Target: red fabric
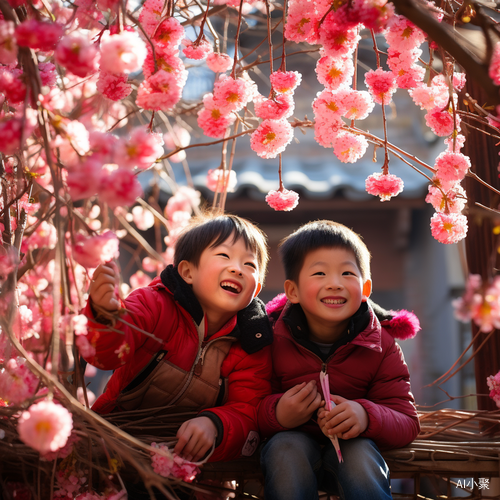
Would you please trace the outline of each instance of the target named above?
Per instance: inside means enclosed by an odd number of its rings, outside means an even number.
[[[167,350],[167,360],[186,371],[190,369],[196,357],[198,348],[198,335],[192,317],[174,301],[171,293],[157,277],[148,287],[140,288],[132,292],[123,304],[128,311],[114,327],[122,333],[109,330],[104,324],[96,323],[89,302],[83,312],[89,319],[88,341],[96,348],[96,355],[85,360],[100,369],[115,370],[108,383],[105,391],[95,402],[92,409],[101,414],[109,413],[116,408],[116,399],[122,389],[128,385],[159,350]],[[202,410],[216,414],[222,422],[224,430],[222,439],[209,461],[231,460],[238,457],[251,431],[258,432],[256,408],[262,398],[270,393],[271,364],[270,359],[270,347],[266,347],[253,354],[247,354],[236,341],[232,346],[221,367],[221,377],[228,377],[229,385],[227,402],[223,406]],[[236,315],[222,329],[210,338],[214,339],[230,333],[236,325]],[[158,338],[160,343],[124,323],[132,324]]]
[[[369,326],[355,337],[353,341],[338,348],[330,358],[327,365],[331,394],[359,402],[368,413],[369,420],[368,428],[360,435],[371,439],[382,449],[391,449],[405,446],[415,439],[419,432],[420,426],[411,391],[408,369],[401,350],[370,309],[371,319]],[[325,364],[318,356],[294,340],[287,326],[282,319],[285,308],[274,326],[274,340],[272,346],[273,374],[273,392],[278,393],[267,397],[262,402],[259,409],[259,424],[262,436],[267,437],[283,429],[276,420],[275,409],[281,394],[298,384],[315,380],[320,391],[319,374]],[[303,430],[322,436],[318,425],[312,422],[303,426]]]

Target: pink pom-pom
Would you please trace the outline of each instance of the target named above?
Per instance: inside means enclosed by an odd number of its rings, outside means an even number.
[[[291,190],[284,189],[280,191],[270,190],[265,199],[269,206],[277,211],[291,211],[298,205],[299,197],[298,193]]]
[[[265,306],[267,315],[268,314],[270,314],[274,312],[283,308],[288,300],[285,293],[280,293],[282,294],[278,294],[275,298],[268,302],[267,302]]]
[[[379,196],[381,201],[387,201],[396,196],[403,191],[404,184],[402,179],[392,174],[374,173],[367,178],[365,182],[366,192],[375,196]]]
[[[390,312],[393,316],[391,320],[382,322],[382,327],[383,325],[393,338],[403,340],[412,339],[421,329],[420,322],[415,313],[404,310]]]

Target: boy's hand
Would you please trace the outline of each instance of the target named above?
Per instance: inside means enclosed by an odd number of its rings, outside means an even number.
[[[287,428],[294,428],[307,422],[321,405],[321,396],[317,389],[316,381],[312,380],[307,384],[304,382],[290,389],[282,395],[276,406],[276,417],[280,425]]]
[[[322,408],[318,413],[318,423],[323,433],[329,437],[336,435],[342,439],[349,439],[354,438],[366,430],[368,426],[368,414],[361,404],[341,397],[332,395],[331,400],[337,405],[329,412]]]
[[[89,295],[93,305],[104,309],[108,311],[117,311],[120,307],[120,303],[115,293],[115,287],[119,276],[117,266],[113,261],[108,263],[99,265],[94,272],[89,291]]]
[[[198,461],[202,459],[212,447],[215,441],[217,432],[215,425],[209,417],[198,417],[187,421],[182,424],[177,433],[178,442],[173,451],[189,461]]]

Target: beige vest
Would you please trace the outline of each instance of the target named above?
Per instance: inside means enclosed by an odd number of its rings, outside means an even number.
[[[192,367],[189,371],[183,370],[166,360],[166,351],[160,351],[141,373],[147,373],[144,379],[137,385],[132,381],[130,390],[126,387],[117,398],[117,405],[123,410],[128,411],[132,410],[156,408],[166,406],[176,406],[196,410],[200,410],[225,403],[227,399],[228,382],[226,378],[221,378],[220,372],[222,363],[226,357],[232,344],[237,339],[230,337],[221,337],[208,341],[203,347],[204,331],[204,320],[198,328],[199,341],[198,352]]]

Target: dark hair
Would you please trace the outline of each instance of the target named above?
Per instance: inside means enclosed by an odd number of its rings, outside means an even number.
[[[233,244],[242,237],[247,248],[256,254],[259,271],[259,281],[263,284],[266,273],[269,256],[265,234],[256,226],[247,220],[234,215],[214,215],[208,212],[192,218],[190,222],[176,242],[174,256],[174,264],[176,268],[181,261],[186,260],[198,267],[201,255],[205,249],[220,245],[233,235]]]
[[[353,252],[364,281],[370,278],[370,253],[359,235],[344,225],[328,220],[320,220],[307,223],[281,241],[278,250],[285,272],[286,278],[297,283],[300,272],[307,254],[320,248],[342,248]]]

